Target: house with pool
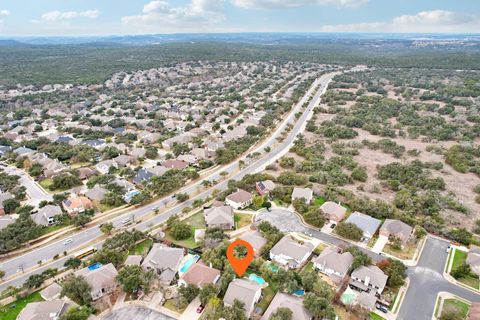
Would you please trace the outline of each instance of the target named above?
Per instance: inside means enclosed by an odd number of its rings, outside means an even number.
[[[197,286],[202,287],[206,284],[210,283],[212,284],[216,284],[220,278],[221,273],[220,270],[205,265],[202,261],[198,261],[200,262],[195,263],[188,268],[185,273],[181,275],[179,281],[178,280],[179,285],[185,286],[188,284],[192,284]]]
[[[184,249],[180,248],[175,248],[169,247],[159,243],[155,243],[150,251],[144,260],[141,267],[145,270],[154,270],[158,277],[162,286],[167,286],[171,284],[180,268],[181,263],[184,257]]]
[[[87,267],[75,272],[75,276],[79,277],[83,277],[89,285],[91,289],[90,294],[93,301],[95,301],[109,294],[114,292],[118,285],[116,279],[118,272],[114,265],[111,263],[104,265],[100,263],[95,264]]]
[[[285,236],[271,249],[269,255],[271,260],[276,262],[282,266],[289,268],[296,269],[303,265],[308,259],[312,253],[315,247],[311,242],[300,243],[288,236]]]

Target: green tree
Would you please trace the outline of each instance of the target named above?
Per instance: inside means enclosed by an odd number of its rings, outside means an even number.
[[[73,218],[73,223],[75,227],[82,228],[88,223],[92,220],[91,219],[88,215],[84,214],[79,214]]]
[[[407,276],[406,272],[407,268],[401,261],[394,259],[389,258],[388,260],[380,261],[377,265],[383,271],[388,275],[387,285],[391,288],[397,288],[403,285]]]
[[[131,266],[126,266],[121,269],[117,277],[117,279],[122,286],[124,291],[128,293],[133,294],[139,292],[140,290],[149,291],[150,283],[152,279],[152,275],[153,271],[145,271],[139,266],[133,265],[129,265]]]
[[[351,270],[354,270],[361,266],[367,266],[371,264],[372,264],[372,260],[367,254],[362,251],[357,247],[350,247],[345,250],[345,251],[349,252],[353,255],[354,259],[351,266]]]
[[[306,293],[303,304],[306,309],[315,317],[321,319],[326,319],[335,320],[335,312],[331,303],[331,302],[324,298],[319,297],[313,293]]]
[[[205,285],[204,285],[200,291],[199,295],[200,301],[203,306],[206,306],[210,300],[212,298],[217,296],[218,292],[218,288],[214,285],[210,283]]]
[[[200,291],[199,287],[195,285],[191,284],[187,284],[186,286],[180,286],[179,289],[179,293],[185,298],[188,303],[192,302],[198,295]]]
[[[46,279],[45,275],[41,274],[34,274],[30,276],[24,284],[25,287],[30,289],[34,288],[38,288],[43,284]]]
[[[177,221],[172,225],[171,230],[172,237],[176,240],[181,240],[188,239],[192,234],[192,230],[191,226],[186,223],[182,221]]]
[[[96,252],[92,259],[94,263],[95,262],[98,262],[102,264],[105,264],[112,263],[115,267],[119,267],[124,261],[126,257],[126,252],[118,250],[105,248],[102,248],[102,249]]]
[[[341,236],[348,239],[355,241],[359,241],[361,240],[363,236],[363,232],[359,227],[352,223],[344,222],[340,222],[335,229],[336,233]]]
[[[83,277],[79,276],[73,276],[63,282],[62,286],[61,297],[66,296],[78,303],[82,305],[89,305],[92,300],[91,293],[90,295],[91,290],[90,286]]]
[[[0,271],[0,280],[2,280],[5,276],[5,271],[1,270]]]
[[[179,193],[176,195],[176,199],[180,202],[184,202],[189,199],[189,195],[186,193]]]
[[[93,313],[94,309],[93,311],[90,307],[85,306],[81,306],[79,307],[75,307],[71,308],[64,314],[60,317],[60,320],[87,320],[89,316]]]
[[[104,223],[100,228],[100,229],[104,235],[110,235],[112,231],[114,228],[113,223],[109,222],[108,223]]]
[[[261,208],[263,205],[265,201],[264,197],[257,195],[255,196],[254,196],[252,201],[254,206],[257,208]]]
[[[3,201],[3,205],[5,213],[9,214],[14,212],[19,206],[20,208],[20,203],[15,199],[11,198],[13,199],[7,199]]]
[[[81,264],[82,261],[80,259],[74,258],[70,258],[64,262],[64,267],[68,268],[72,268],[74,269],[78,268]]]

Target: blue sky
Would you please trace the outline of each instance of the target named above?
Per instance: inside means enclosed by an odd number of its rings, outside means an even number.
[[[476,0],[288,0],[46,0],[0,0],[0,36],[45,35],[91,35],[202,32],[404,32],[433,32],[480,33],[480,1]]]

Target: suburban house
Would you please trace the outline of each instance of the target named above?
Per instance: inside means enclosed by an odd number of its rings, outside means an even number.
[[[313,318],[309,311],[304,307],[303,302],[303,298],[290,295],[285,293],[277,292],[270,304],[261,318],[261,320],[269,320],[274,313],[280,308],[289,308],[292,312],[292,320],[310,320]]]
[[[38,210],[38,211],[33,217],[34,222],[39,225],[48,226],[52,225],[56,223],[55,217],[63,214],[63,212],[59,206],[53,205],[46,205]]]
[[[133,183],[137,185],[140,185],[148,181],[155,175],[147,169],[143,168],[142,168],[138,170],[136,175],[133,179]]]
[[[251,318],[250,317],[254,309],[254,305],[258,302],[261,296],[261,286],[255,282],[247,279],[234,279],[229,285],[225,294],[223,301],[226,306],[233,306],[234,300],[238,300],[244,304],[244,308],[247,318]]]
[[[104,175],[108,173],[111,167],[118,169],[118,165],[116,161],[114,160],[105,160],[98,163],[97,163],[95,167],[97,171]]]
[[[320,255],[312,260],[316,269],[322,273],[327,275],[335,284],[339,285],[347,274],[351,265],[352,265],[354,259],[353,255],[349,252],[339,253],[336,249],[331,247],[327,247],[322,251]]]
[[[116,276],[117,278],[118,273],[116,269],[112,263],[107,264],[98,267],[92,268],[92,266],[84,268],[76,272],[75,271],[75,276],[84,278],[86,282],[90,285],[91,291],[90,293],[93,301],[97,300],[108,294],[112,293],[117,287]]]
[[[66,312],[68,308],[68,304],[63,300],[51,300],[53,301],[48,301],[34,302],[28,303],[18,315],[16,319],[19,320],[58,320]]]
[[[355,225],[362,230],[363,234],[362,241],[367,242],[374,236],[378,229],[382,221],[379,220],[359,212],[354,212],[344,221],[347,223],[351,223]]]
[[[85,196],[92,201],[98,203],[102,201],[109,192],[108,190],[101,186],[97,185],[90,189],[84,193]]]
[[[391,236],[400,239],[402,246],[406,245],[412,233],[413,228],[405,223],[399,220],[391,219],[386,219],[380,229],[379,233],[380,237],[385,237],[389,240]]]
[[[154,270],[159,277],[162,285],[168,285],[174,280],[175,276],[179,269],[182,260],[184,256],[184,250],[181,248],[176,248],[168,247],[159,243],[155,243],[144,260],[141,267],[145,270]]]
[[[79,174],[79,178],[82,180],[85,180],[89,178],[98,174],[99,173],[95,170],[87,167],[83,167],[78,169]]]
[[[469,251],[467,255],[466,263],[471,267],[472,272],[480,276],[480,247],[473,245],[471,245]]]
[[[167,160],[163,162],[162,165],[163,166],[168,169],[172,169],[181,170],[186,168],[190,165],[187,162],[179,160]]]
[[[204,210],[204,214],[206,225],[207,227],[212,228],[217,227],[225,230],[229,230],[235,228],[233,208],[227,205],[222,206],[214,207]]]
[[[330,223],[334,223],[337,224],[343,220],[346,214],[347,210],[347,209],[339,204],[336,203],[331,201],[327,201],[321,205],[320,209],[325,216],[329,219]]]
[[[309,188],[305,188],[295,187],[292,193],[292,201],[296,200],[297,199],[302,199],[308,204],[312,201],[313,197],[313,190]]]
[[[252,194],[246,191],[239,189],[237,191],[233,193],[226,197],[226,203],[232,207],[237,210],[242,209],[252,204],[252,200],[253,198]]]
[[[199,261],[191,266],[179,279],[178,283],[185,286],[188,284],[192,284],[201,287],[207,283],[216,284],[220,278],[220,270],[215,269],[207,266],[201,261]]]
[[[384,289],[387,282],[388,277],[381,269],[373,265],[368,266],[361,266],[353,271],[351,275],[351,279],[350,284],[355,289],[362,292],[372,293],[378,296],[382,293]]]
[[[275,184],[273,181],[269,180],[264,180],[266,181],[261,181],[256,183],[256,189],[258,193],[262,196],[269,195],[271,191],[275,188]]]
[[[269,253],[270,259],[276,262],[285,267],[295,269],[301,266],[310,256],[315,248],[314,245],[308,242],[302,244],[298,242],[287,236],[284,236],[278,243],[273,246]]]
[[[120,155],[116,157],[112,160],[120,167],[125,167],[130,164],[134,162],[135,162],[135,158],[129,155]]]
[[[263,237],[261,233],[255,230],[250,230],[240,235],[239,239],[243,240],[249,243],[252,247],[256,256],[258,256],[262,253],[262,249],[268,241]]]
[[[44,289],[40,291],[40,294],[43,299],[47,301],[49,301],[54,300],[60,298],[62,288],[58,283],[54,282],[53,283]]]
[[[65,211],[71,216],[79,214],[85,212],[85,211],[93,208],[93,204],[92,203],[88,198],[80,196],[71,196],[66,199],[62,201],[62,206]]]

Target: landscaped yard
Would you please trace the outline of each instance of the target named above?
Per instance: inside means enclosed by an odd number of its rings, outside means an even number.
[[[455,270],[457,269],[466,262],[467,256],[467,252],[456,249],[455,250],[452,266],[450,273]],[[467,277],[458,279],[456,280],[466,285],[476,289],[478,290],[480,287],[480,281],[478,277],[469,276]]]
[[[269,305],[275,295],[276,291],[275,289],[269,281],[269,285],[265,288],[262,291],[262,296],[261,300],[257,303],[256,307],[258,307],[262,309],[262,314],[265,312]]]
[[[404,260],[413,259],[415,253],[418,247],[418,246],[423,244],[424,238],[420,239],[413,239],[410,241],[408,241],[404,248],[399,250],[395,249],[389,244],[385,245],[383,252],[387,253]]]
[[[326,200],[324,197],[318,196],[320,197],[315,198],[314,200],[314,204],[320,206],[327,201]]]
[[[142,255],[147,254],[154,240],[148,239],[145,240],[137,244],[130,252],[130,254],[135,255]]]
[[[170,300],[166,300],[163,306],[164,307],[177,313],[182,314],[185,310],[188,305],[181,309],[177,308],[175,299],[174,301],[173,299]]]
[[[236,225],[236,229],[239,229],[246,226],[250,225],[252,221],[252,215],[250,214],[239,213],[235,213],[234,216],[234,220]]]
[[[198,229],[203,229],[206,227],[205,222],[204,215],[202,211],[199,212],[184,220],[187,224],[191,225],[193,228]]]
[[[179,246],[190,249],[193,249],[198,247],[198,245],[195,241],[193,232],[192,231],[192,235],[188,238],[184,240],[175,240],[172,236],[169,230],[167,230],[165,234],[165,240],[167,240]]]
[[[447,311],[453,310],[455,313],[459,315],[464,319],[467,317],[470,306],[470,305],[464,302],[457,299],[451,298],[453,299],[445,299],[443,303],[442,314],[442,315]]]
[[[16,301],[3,307],[0,307],[0,319],[5,320],[14,320],[16,319],[18,314],[24,309],[27,304],[32,302],[43,301],[41,297],[39,292],[36,292],[26,297]]]

